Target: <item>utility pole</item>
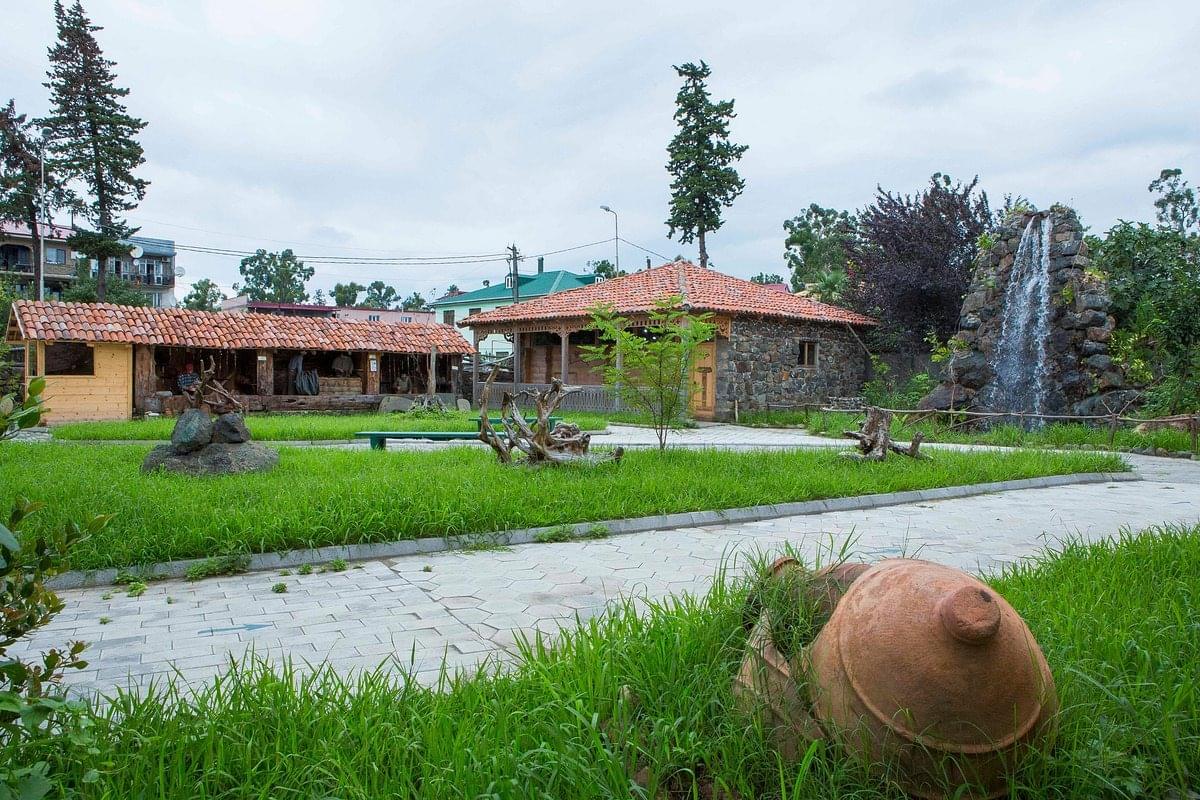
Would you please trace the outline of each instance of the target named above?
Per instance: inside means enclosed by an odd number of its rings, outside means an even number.
[[[45,299],[44,294],[46,263],[46,249],[45,238],[48,232],[47,222],[48,212],[48,207],[45,184],[45,164],[44,153],[45,147],[43,139],[42,145],[39,149],[40,183],[40,190],[39,207],[42,229],[39,233],[40,265],[37,271],[37,283],[35,295],[36,300],[41,301]]]
[[[619,233],[619,218],[617,212],[612,209],[607,205],[602,205],[600,208],[604,211],[613,214],[614,218],[614,237],[615,259],[614,270],[616,275],[620,276],[619,247],[620,240]]]
[[[514,305],[520,302],[519,277],[518,265],[521,257],[518,249],[514,242],[508,249],[511,271],[512,296]],[[518,327],[514,324],[513,337],[513,388],[514,394],[519,391],[522,377],[521,372],[521,360],[520,333]]]

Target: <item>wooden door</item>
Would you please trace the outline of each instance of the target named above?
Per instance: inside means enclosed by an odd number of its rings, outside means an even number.
[[[715,342],[710,341],[700,345],[696,353],[692,374],[693,389],[692,400],[692,412],[699,419],[712,420],[715,415],[716,397],[716,385]]]

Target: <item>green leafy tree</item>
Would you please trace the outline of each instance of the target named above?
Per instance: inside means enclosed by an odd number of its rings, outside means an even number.
[[[357,303],[359,294],[365,291],[366,287],[353,281],[347,284],[339,283],[335,284],[332,290],[332,298],[336,306],[341,307],[354,307]]]
[[[128,225],[123,215],[143,200],[148,183],[133,173],[145,160],[137,136],[147,123],[128,114],[124,101],[130,90],[116,86],[115,62],[105,58],[93,33],[102,29],[92,24],[78,0],[69,7],[57,0],[54,7],[58,42],[48,50],[51,66],[48,72],[51,112],[37,124],[49,130],[48,147],[54,172],[68,180],[78,180],[87,188],[88,198],[80,209],[99,237],[72,238],[71,246],[102,262],[109,248],[95,245],[105,242],[113,244],[137,231]],[[99,270],[95,293],[99,302],[108,300],[106,270]]]
[[[722,208],[729,207],[744,188],[744,182],[733,166],[749,148],[729,141],[729,123],[734,117],[734,100],[712,102],[705,80],[712,73],[703,60],[699,65],[690,63],[674,67],[684,82],[677,95],[674,118],[679,130],[668,146],[669,162],[666,168],[672,177],[670,213],[667,223],[672,239],[678,231],[680,243],[698,241],[700,266],[708,268],[706,234],[718,230],[723,223]]]
[[[761,272],[750,278],[751,282],[764,285],[777,284],[784,283],[784,279],[781,275],[774,273],[765,273]]]
[[[0,277],[0,330],[6,333],[13,302],[20,297],[14,286],[5,277]],[[10,391],[9,383],[14,377],[10,374],[11,368],[11,347],[4,336],[0,334],[0,396]]]
[[[389,286],[378,280],[371,283],[366,289],[366,294],[363,301],[363,306],[371,308],[390,309],[398,300],[398,294],[394,287]]]
[[[63,291],[63,300],[69,302],[95,303],[100,302],[97,276],[91,275],[91,268],[86,259],[77,262],[75,281]],[[116,305],[131,306],[150,306],[150,297],[136,285],[122,278],[113,275],[108,277],[105,302]]]
[[[1157,220],[1162,225],[1183,233],[1193,229],[1200,233],[1200,208],[1194,191],[1182,177],[1182,169],[1162,169],[1159,177],[1149,184],[1148,190],[1159,195],[1154,202],[1157,212]]]
[[[306,302],[309,298],[306,288],[307,281],[313,277],[314,269],[307,266],[297,258],[290,248],[277,253],[271,253],[259,248],[255,254],[240,260],[239,271],[243,279],[239,284],[235,283],[233,288],[254,301],[297,304]]]
[[[79,641],[70,642],[64,649],[54,648],[32,660],[10,656],[9,648],[31,632],[47,624],[65,605],[46,582],[64,569],[68,550],[84,539],[102,530],[111,518],[99,515],[84,525],[71,523],[57,533],[19,536],[23,521],[43,506],[18,497],[7,519],[0,518],[0,742],[11,747],[38,737],[48,741],[68,739],[75,745],[89,748],[93,743],[83,718],[84,703],[68,699],[60,684],[66,670],[86,668],[87,662],[81,657],[86,645]],[[19,404],[11,394],[0,398],[0,442],[38,424],[44,409],[41,397],[46,381],[40,377],[30,380],[25,400]],[[0,764],[0,797],[41,798],[54,787],[46,760],[27,765],[12,762]]]
[[[591,261],[587,262],[588,269],[595,275],[601,278],[610,279],[626,275],[626,271],[617,269],[613,263],[606,259],[602,259],[597,261]]]
[[[843,300],[847,291],[848,277],[845,271],[834,269],[825,272],[818,276],[816,281],[807,285],[807,293],[820,301],[828,303],[837,303]]]
[[[785,233],[785,259],[791,274],[792,289],[798,292],[804,290],[808,284],[837,282],[836,275],[846,276],[849,265],[849,251],[857,232],[857,219],[847,212],[823,207],[813,203],[802,213],[783,223]]]
[[[413,311],[418,310],[426,310],[428,303],[419,292],[413,292],[403,300],[401,306],[403,310]]]
[[[0,109],[0,220],[22,224],[31,232],[32,267],[34,290],[33,295],[37,298],[44,283],[42,232],[38,220],[49,218],[49,209],[61,207],[71,202],[72,195],[52,169],[44,171],[45,198],[47,209],[39,210],[39,204],[43,187],[43,159],[46,155],[44,139],[33,123],[28,121],[25,115],[16,113],[15,102],[11,100]]]
[[[459,287],[455,284],[451,284],[446,291],[447,295],[455,295],[460,293]]]
[[[691,380],[692,367],[699,345],[714,338],[716,327],[711,322],[711,314],[691,314],[684,309],[682,296],[674,295],[657,300],[643,328],[635,327],[630,320],[617,315],[611,306],[598,306],[592,310],[592,327],[599,332],[599,344],[581,347],[584,358],[599,365],[606,383],[625,405],[649,416],[661,449],[665,449],[668,430],[680,427],[686,417],[694,387]]]
[[[193,284],[191,290],[182,300],[182,307],[190,310],[209,311],[218,311],[222,301],[228,298],[213,281],[207,278],[202,278]]]

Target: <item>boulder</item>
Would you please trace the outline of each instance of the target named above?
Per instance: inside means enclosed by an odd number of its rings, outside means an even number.
[[[459,411],[468,412],[472,410],[471,403],[470,401],[464,398],[457,398],[456,402],[456,406]]]
[[[1108,342],[1111,338],[1111,330],[1106,327],[1089,327],[1087,330],[1087,340],[1095,342]]]
[[[410,398],[399,396],[392,396],[386,395],[381,398],[379,408],[379,412],[384,413],[406,412],[412,407],[413,402]]]
[[[1087,357],[1085,361],[1087,366],[1099,372],[1110,370],[1113,364],[1112,358],[1105,354],[1098,354]]]
[[[236,474],[266,470],[278,465],[279,455],[275,449],[258,443],[246,442],[242,443],[214,443],[194,452],[180,453],[171,446],[164,445],[154,448],[146,457],[142,465],[142,472],[152,472],[159,469],[192,476],[206,476]]]
[[[226,413],[218,417],[214,424],[211,441],[215,443],[221,443],[236,444],[250,441],[251,435],[241,414],[234,413]]]
[[[944,382],[932,390],[932,391],[919,401],[917,408],[921,410],[949,410],[951,406],[951,383]],[[968,408],[975,394],[973,390],[967,389],[958,385],[954,390],[953,404],[955,409],[961,409]]]
[[[212,437],[213,425],[211,417],[204,411],[192,408],[187,410],[181,415],[172,432],[170,449],[175,453],[184,454],[200,450],[210,443]]]

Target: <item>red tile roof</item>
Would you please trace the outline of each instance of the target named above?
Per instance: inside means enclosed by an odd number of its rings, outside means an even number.
[[[865,326],[878,325],[875,320],[846,309],[699,267],[689,262],[679,261],[590,285],[569,290],[469,316],[459,326],[481,325],[546,319],[587,317],[594,306],[607,303],[623,314],[649,311],[660,298],[677,294],[684,296],[693,309],[737,316],[752,315]]]
[[[117,342],[217,349],[302,349],[311,350],[428,353],[434,343],[441,354],[468,354],[474,349],[453,326],[431,323],[398,323],[289,316],[194,311],[177,308],[132,307],[109,304],[19,300],[14,303],[10,330],[17,328],[14,338],[28,340]]]

